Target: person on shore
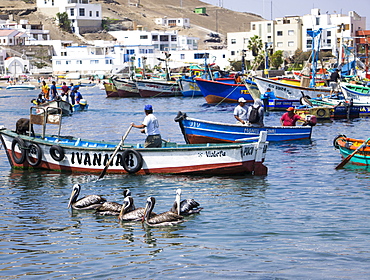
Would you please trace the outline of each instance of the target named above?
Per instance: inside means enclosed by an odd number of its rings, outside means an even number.
[[[45,81],[42,81],[41,92],[43,95],[46,101],[49,101],[50,95],[50,89],[48,85],[47,85]]]
[[[234,116],[238,123],[246,124],[248,120],[247,117],[247,109],[245,109],[246,100],[242,97],[241,97],[238,99],[239,105],[236,106],[234,110]]]
[[[271,89],[272,88],[267,88],[266,92],[263,95],[262,93],[260,97],[263,103],[265,113],[266,112],[268,107],[269,101],[271,99],[276,99],[276,97],[274,93]]]
[[[52,84],[50,88],[51,98],[51,100],[56,100],[58,96],[58,94],[56,86],[56,82],[54,81],[52,81]]]
[[[264,117],[264,109],[262,100],[258,99],[257,98],[254,102],[254,104],[248,108],[247,115],[248,123],[247,121],[248,126],[257,127],[263,127],[264,125],[264,121],[263,123]]]
[[[147,137],[145,141],[144,147],[147,148],[151,147],[149,148],[155,147],[153,148],[158,148],[162,146],[162,141],[159,128],[159,124],[158,119],[154,116],[153,111],[152,105],[146,105],[145,104],[144,111],[146,115],[141,125],[136,125],[133,123],[131,123],[132,127],[142,129],[141,131],[142,133],[146,133]]]
[[[294,113],[294,109],[293,107],[289,107],[286,113],[284,113],[280,119],[282,127],[283,126],[296,126],[296,122],[299,120],[304,121],[302,122],[306,123],[306,120],[297,114]]]
[[[69,93],[70,89],[69,88],[66,84],[66,82],[63,82],[63,86],[61,88],[61,97],[63,101],[69,102]]]

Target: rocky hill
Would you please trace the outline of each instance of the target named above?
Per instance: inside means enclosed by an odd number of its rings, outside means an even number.
[[[261,17],[252,13],[246,13],[237,12],[215,6],[196,0],[95,0],[91,0],[90,3],[99,3],[102,5],[103,17],[116,24],[110,26],[110,28],[116,29],[135,29],[138,25],[142,26],[144,30],[166,30],[166,28],[159,26],[154,23],[154,19],[160,17],[178,17],[189,18],[191,27],[187,29],[179,28],[167,28],[167,30],[178,30],[180,35],[186,35],[200,38],[200,48],[207,48],[207,44],[203,45],[203,41],[210,32],[219,33],[224,42],[227,32],[249,31],[251,21],[263,20]],[[49,18],[37,11],[35,4],[36,0],[21,1],[23,0],[2,0],[0,4],[0,14],[12,14],[15,20],[27,18],[30,22],[44,22],[44,28],[50,30],[51,39],[71,40],[78,43],[84,43],[79,37],[62,31],[56,26],[53,18]],[[97,32],[99,33],[82,34],[87,40],[95,40],[100,39],[113,40],[107,32]],[[205,7],[207,13],[203,15],[195,14],[194,9],[198,7]]]

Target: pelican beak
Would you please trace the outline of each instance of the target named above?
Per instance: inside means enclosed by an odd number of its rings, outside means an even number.
[[[74,197],[76,193],[76,190],[73,190],[70,197],[68,205],[68,208],[70,208]]]

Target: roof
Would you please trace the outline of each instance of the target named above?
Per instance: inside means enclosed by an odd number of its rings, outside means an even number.
[[[0,29],[0,37],[7,37],[13,34],[13,32],[15,36],[18,32],[17,30],[9,29]]]

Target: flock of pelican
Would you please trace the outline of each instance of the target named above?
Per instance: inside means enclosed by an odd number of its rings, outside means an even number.
[[[95,210],[96,215],[101,215],[118,216],[118,221],[141,221],[150,226],[160,226],[173,225],[184,222],[184,216],[199,213],[203,208],[193,199],[186,199],[181,201],[181,189],[176,189],[176,197],[173,205],[170,210],[160,214],[153,213],[153,211],[155,204],[155,197],[148,197],[145,208],[136,208],[134,204],[134,200],[129,189],[125,189],[123,193],[124,197],[123,204],[118,204],[120,203],[106,201],[104,197],[97,195],[88,195],[80,199],[78,199],[81,190],[81,186],[79,184],[75,184],[72,189],[72,192],[69,200],[68,207],[77,210]]]

